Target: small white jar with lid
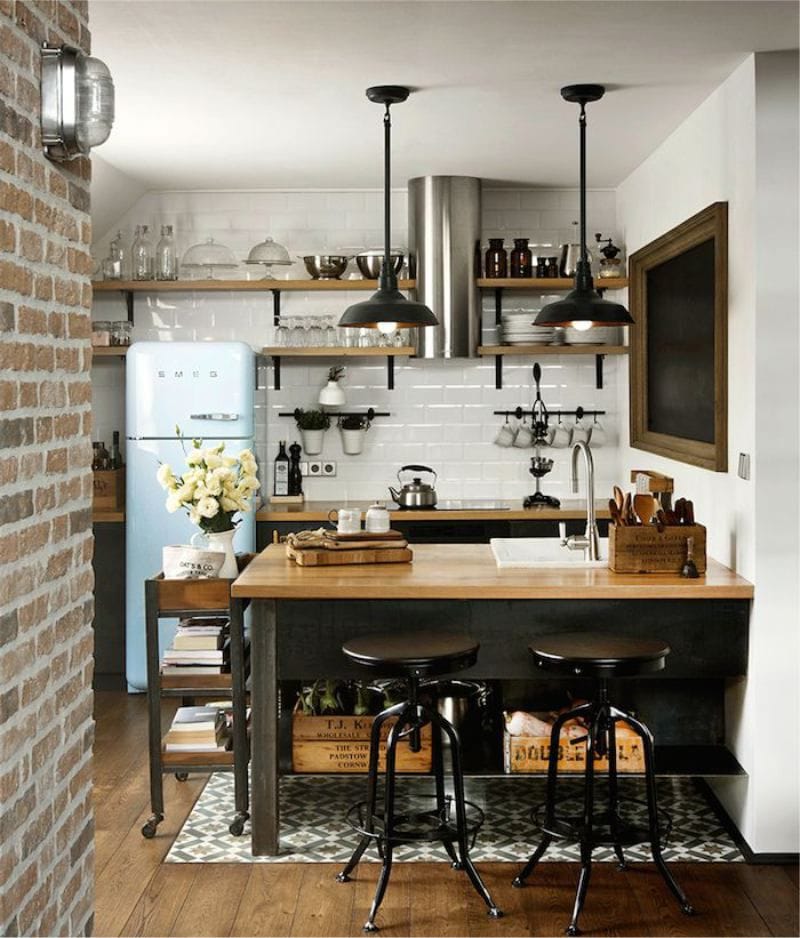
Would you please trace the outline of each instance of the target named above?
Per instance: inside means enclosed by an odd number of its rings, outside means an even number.
[[[390,515],[388,510],[381,502],[376,502],[366,511],[365,526],[367,532],[377,534],[384,534],[390,531]]]

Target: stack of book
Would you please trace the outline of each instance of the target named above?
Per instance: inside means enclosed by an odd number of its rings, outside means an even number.
[[[178,708],[169,730],[164,739],[164,749],[168,752],[221,752],[226,750],[228,738],[225,713],[216,707],[189,706]]]
[[[161,665],[162,674],[198,675],[210,675],[226,673],[230,670],[228,618],[200,618],[180,619],[179,625],[171,646],[165,650]]]

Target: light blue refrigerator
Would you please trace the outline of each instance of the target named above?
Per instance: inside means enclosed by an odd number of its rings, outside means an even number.
[[[129,692],[140,692],[147,688],[145,651],[144,580],[161,570],[162,546],[189,543],[191,536],[199,530],[182,510],[171,515],[165,508],[166,494],[155,478],[160,463],[168,463],[178,476],[185,467],[184,448],[188,452],[194,438],[201,438],[207,447],[224,441],[226,453],[233,455],[254,445],[254,393],[256,381],[255,353],[247,344],[236,342],[134,342],[127,355],[126,404],[126,676]],[[242,514],[233,543],[237,552],[255,551],[255,511]],[[160,629],[161,651],[170,644],[175,628],[175,621],[163,620]],[[176,437],[176,426],[180,428],[183,442]]]

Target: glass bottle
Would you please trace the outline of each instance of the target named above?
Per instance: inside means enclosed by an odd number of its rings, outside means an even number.
[[[146,225],[136,226],[135,236],[132,248],[132,279],[138,281],[153,279],[153,253],[152,246],[149,236],[149,227]]]
[[[125,250],[122,238],[122,232],[118,231],[115,237],[111,242],[109,248],[109,258],[110,262],[109,275],[107,279],[123,279],[125,274],[125,263],[126,261]]]
[[[514,238],[514,248],[511,253],[511,278],[530,278],[532,275],[532,253],[528,246],[529,242],[529,238]]]
[[[105,443],[101,441],[98,446],[97,455],[98,468],[101,470],[107,470],[111,468],[111,458],[109,453],[105,446]]]
[[[548,278],[548,257],[541,255],[537,257],[537,261],[536,278]]]
[[[120,469],[123,467],[123,463],[119,445],[120,437],[119,431],[115,430],[112,435],[111,464],[111,468],[116,469]]]
[[[156,271],[156,279],[162,281],[178,280],[177,260],[173,235],[173,229],[171,225],[161,225],[161,238],[157,244],[155,261]]]
[[[486,253],[485,260],[485,271],[486,277],[491,279],[504,278],[507,276],[507,253],[504,247],[504,239],[500,238],[489,238],[489,248]]]
[[[93,450],[91,467],[92,471],[98,471],[102,468],[100,460],[100,455],[99,451],[100,443],[97,441],[92,441],[92,448]]]
[[[279,441],[279,452],[274,461],[274,496],[289,496],[289,458],[286,452],[285,445],[285,441]]]

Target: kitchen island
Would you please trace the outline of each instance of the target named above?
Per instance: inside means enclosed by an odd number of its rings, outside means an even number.
[[[675,747],[679,773],[702,775],[741,771],[722,745],[725,680],[746,675],[748,626],[753,585],[711,559],[705,576],[692,581],[669,575],[619,575],[605,568],[498,569],[489,545],[414,545],[414,563],[318,568],[297,566],[286,559],[284,546],[272,545],[256,557],[232,586],[232,617],[242,617],[244,601],[252,600],[251,655],[252,842],[254,855],[272,855],[278,851],[279,819],[279,679],[304,680],[319,676],[364,677],[340,652],[342,641],[359,634],[408,627],[466,631],[482,643],[477,664],[461,675],[489,679],[532,679],[526,646],[538,635],[586,628],[633,635],[653,635],[667,640],[672,648],[664,678],[651,686],[664,688],[658,707],[677,714],[683,745]],[[688,693],[689,706],[681,706]]]

